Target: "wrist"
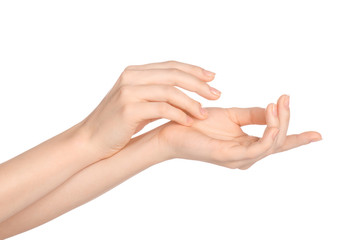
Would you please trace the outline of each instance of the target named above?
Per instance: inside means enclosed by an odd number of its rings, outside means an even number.
[[[145,153],[146,159],[151,165],[154,165],[163,162],[172,158],[169,149],[166,144],[160,141],[158,136],[159,134],[159,128],[157,128],[150,131],[131,140],[132,141],[128,144],[134,148],[135,148],[135,151],[142,151],[142,153]]]
[[[170,122],[167,123],[163,125],[162,125],[155,129],[155,143],[157,148],[160,152],[159,154],[163,157],[164,161],[173,159],[179,157],[179,148],[173,143],[176,142],[172,139],[176,136],[174,136],[173,127],[174,123]]]
[[[76,152],[80,155],[84,157],[81,157],[90,164],[91,164],[98,161],[102,159],[102,157],[98,152],[94,146],[92,146],[89,135],[82,127],[82,123],[78,123],[61,134],[63,135],[63,136],[69,144],[72,150]]]
[[[159,127],[141,135],[130,140],[130,142],[120,151],[123,152],[127,149],[145,154],[145,161],[152,165],[171,159],[175,157],[172,149],[167,142],[160,140],[159,136],[162,129],[162,126]],[[89,165],[105,158],[99,152],[96,147],[90,140],[89,134],[82,126],[82,121],[64,132],[64,134],[71,145],[73,149],[83,154],[89,161]]]

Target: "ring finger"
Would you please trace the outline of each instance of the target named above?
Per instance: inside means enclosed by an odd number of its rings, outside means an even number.
[[[181,91],[174,87],[166,85],[138,85],[136,86],[132,86],[132,95],[140,100],[163,102],[167,102],[172,105],[189,113],[195,117],[201,119],[205,119],[207,116],[207,110],[202,108],[200,103],[194,100]]]

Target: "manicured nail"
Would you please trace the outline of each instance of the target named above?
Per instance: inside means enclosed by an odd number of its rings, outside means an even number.
[[[208,115],[208,111],[200,106],[200,112],[203,116],[207,116]]]
[[[279,133],[279,129],[275,130],[272,136],[273,141],[274,140],[278,134]]]
[[[272,108],[273,116],[277,117],[277,105],[275,104],[273,104]]]
[[[210,87],[210,92],[216,96],[220,96],[221,94],[222,93],[218,90],[212,87]]]
[[[286,95],[284,102],[285,108],[288,109],[289,109],[289,105],[290,97],[289,95]]]
[[[204,69],[205,70],[203,70],[205,75],[209,77],[214,77],[215,75],[215,73]]]

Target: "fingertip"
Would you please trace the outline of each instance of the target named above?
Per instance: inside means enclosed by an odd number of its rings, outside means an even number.
[[[284,97],[285,95],[284,102],[284,107],[288,110],[289,110],[290,100],[290,96],[285,94]]]
[[[210,86],[209,87],[210,91],[213,96],[217,98],[219,98],[221,94],[222,93],[218,90]]]
[[[194,121],[192,117],[191,119],[191,117],[187,115],[186,118],[186,124],[184,125],[189,126],[191,126],[192,125]]]
[[[310,139],[310,142],[316,142],[322,140],[322,138],[321,134],[317,132],[313,132],[313,134]]]
[[[284,98],[284,99],[290,96],[289,94],[282,94],[280,98]]]
[[[280,96],[277,103],[278,107],[278,111],[280,109],[284,109],[289,110],[289,99],[290,99],[289,95],[285,94],[284,94]]]
[[[272,112],[273,103],[269,103],[266,108],[265,110],[267,114],[269,113],[273,113]]]
[[[203,109],[200,105],[200,111],[201,115],[200,119],[204,119],[208,118],[208,112],[204,107]]]
[[[272,116],[277,116],[277,105],[273,103],[271,103],[267,106],[266,110],[269,111],[271,116],[274,117]]]
[[[204,74],[207,78],[209,81],[213,80],[215,76],[215,73],[207,70],[205,69],[203,69]]]
[[[317,132],[314,132],[314,134],[318,136],[318,137],[322,139],[322,137],[321,133]]]
[[[274,117],[277,118],[278,116],[278,108],[277,104],[273,104],[272,112]]]
[[[273,104],[271,103],[269,104],[268,104],[265,110],[266,119],[267,125],[269,125],[271,121],[270,121],[272,117],[272,106]]]
[[[285,95],[285,94],[281,95],[280,95],[277,101],[277,102],[281,102],[283,99]]]

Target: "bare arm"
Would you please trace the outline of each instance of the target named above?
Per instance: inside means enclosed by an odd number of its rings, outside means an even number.
[[[200,104],[173,86],[178,86],[187,90],[195,92],[207,99],[214,100],[218,99],[220,94],[217,90],[210,87],[207,82],[214,80],[214,74],[199,67],[184,63],[172,61],[165,62],[130,66],[125,69],[113,87],[93,112],[77,125],[16,157],[0,165],[0,223],[23,209],[56,188],[70,177],[82,169],[100,160],[111,157],[127,145],[133,135],[154,119],[165,118],[190,127],[193,120],[187,113],[199,119],[205,119],[207,116],[201,108]]]
[[[209,119],[202,121],[196,121],[192,127],[185,127],[171,122],[134,139],[121,151],[112,157],[94,164],[81,171],[55,190],[26,209],[0,224],[0,237],[9,237],[35,227],[53,219],[72,209],[85,203],[107,191],[150,166],[171,158],[179,157],[200,160],[231,168],[246,169],[254,163],[270,154],[291,149],[321,139],[320,133],[314,132],[307,132],[296,135],[286,136],[286,129],[288,125],[289,110],[283,107],[283,97],[278,102],[279,109],[278,116],[274,116],[270,106],[266,110],[259,108],[241,109],[237,108],[229,109],[214,108],[209,110]],[[263,138],[248,136],[239,127],[247,124],[268,124]],[[280,129],[277,136],[273,134],[274,128]]]
[[[50,191],[58,186],[71,176],[85,167],[97,161],[97,157],[90,152],[85,150],[85,146],[78,139],[75,131],[78,126],[72,128],[52,138],[8,161],[0,165],[0,222],[13,215],[32,203],[45,195]]]
[[[166,159],[165,152],[157,147],[157,143],[153,131],[144,136],[132,139],[128,146],[111,158],[97,162],[78,173],[47,195],[25,209],[0,224],[0,239],[10,237],[33,228],[51,220],[91,200],[116,186],[136,174],[156,163]]]

